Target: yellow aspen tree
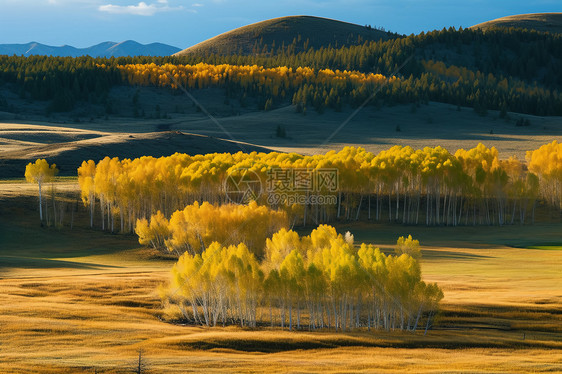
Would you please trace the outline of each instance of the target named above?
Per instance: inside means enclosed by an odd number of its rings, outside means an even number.
[[[39,211],[41,223],[43,221],[42,198],[42,188],[43,184],[52,181],[54,177],[58,174],[58,170],[55,164],[49,165],[45,159],[37,159],[34,163],[30,163],[26,166],[25,175],[27,182],[32,183],[38,183],[39,201]]]
[[[95,204],[95,185],[94,180],[96,172],[96,163],[92,160],[87,161],[83,161],[81,165],[77,170],[78,174],[78,180],[81,191],[81,197],[83,202],[85,206],[89,205],[90,213],[90,227],[93,227],[93,220]]]
[[[418,240],[413,239],[411,235],[407,237],[402,236],[398,238],[397,243],[395,247],[395,253],[399,256],[403,254],[406,254],[418,260],[421,258],[421,254],[420,245]]]
[[[135,228],[135,232],[139,238],[139,243],[142,245],[150,245],[156,249],[164,249],[166,241],[169,239],[171,231],[170,232],[169,222],[159,210],[155,215],[151,216],[150,223],[145,219],[138,219]]]

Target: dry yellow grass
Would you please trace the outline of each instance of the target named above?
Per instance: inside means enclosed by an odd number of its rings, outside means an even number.
[[[211,329],[174,325],[162,322],[157,317],[160,307],[153,287],[166,277],[163,271],[120,273],[105,272],[59,276],[57,270],[51,270],[50,276],[1,279],[0,286],[2,297],[0,312],[2,319],[0,366],[2,372],[40,372],[49,367],[57,371],[90,371],[125,372],[133,368],[138,349],[142,349],[148,367],[154,372],[319,372],[356,372],[389,371],[429,372],[446,371],[518,372],[562,370],[562,343],[559,336],[541,332],[529,333],[524,346],[520,332],[478,329],[457,331],[435,330],[425,337],[420,334],[358,333],[348,334],[293,332],[276,330],[244,331],[234,327]],[[480,323],[493,327],[480,318]]]
[[[258,331],[229,327],[211,329],[167,323],[159,318],[163,311],[154,288],[167,278],[172,261],[156,258],[154,252],[138,248],[133,236],[110,235],[78,227],[73,230],[40,229],[34,222],[33,198],[18,197],[13,184],[2,183],[0,187],[0,239],[0,373],[132,372],[141,348],[148,373],[215,372],[327,372],[331,373],[356,372],[512,372],[562,372],[562,251],[515,248],[507,245],[551,242],[560,235],[559,225],[545,224],[524,227],[446,228],[406,227],[398,225],[353,224],[340,227],[355,232],[357,240],[374,242],[388,249],[397,236],[409,232],[422,239],[424,253],[423,270],[425,279],[438,282],[444,289],[443,312],[435,329],[427,334],[372,332],[336,333],[328,331],[311,333],[307,331],[292,332],[266,328]],[[79,222],[88,218],[84,215],[78,217]]]
[[[485,31],[490,29],[499,28],[523,28],[542,32],[561,33],[562,31],[562,13],[532,13],[530,14],[524,14],[508,16],[481,23],[470,27],[473,28],[479,28]]]

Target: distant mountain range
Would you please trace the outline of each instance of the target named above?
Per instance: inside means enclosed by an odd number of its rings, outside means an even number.
[[[130,40],[119,43],[113,42],[105,42],[86,48],[78,48],[66,45],[62,46],[50,46],[35,42],[24,44],[0,44],[0,55],[19,55],[23,56],[40,55],[45,55],[65,57],[75,57],[88,55],[94,57],[102,57],[143,56],[168,56],[180,51],[182,49],[161,43],[143,44]]]

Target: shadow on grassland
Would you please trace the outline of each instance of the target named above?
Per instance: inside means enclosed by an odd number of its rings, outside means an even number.
[[[87,211],[79,206],[80,202],[66,203],[68,208],[75,207],[73,229],[69,227],[72,212],[65,212],[64,228],[46,227],[39,226],[37,197],[21,197],[0,197],[0,267],[10,267],[14,265],[14,259],[17,258],[16,267],[22,267],[24,262],[35,268],[46,267],[50,268],[58,266],[47,265],[45,262],[49,260],[56,260],[63,266],[65,262],[58,259],[67,259],[97,255],[109,255],[137,247],[138,243],[137,238],[133,235],[114,234],[94,228],[89,228],[89,215]],[[70,267],[77,267],[72,265],[74,261],[66,261]]]
[[[48,269],[59,268],[96,270],[112,268],[123,268],[119,266],[107,265],[92,263],[84,263],[71,261],[52,259],[9,256],[0,256],[0,269],[5,268],[15,268],[38,269]]]
[[[479,259],[494,258],[494,256],[479,255],[471,253],[459,252],[455,251],[439,250],[423,249],[422,254],[424,259],[444,259],[467,260],[474,260]]]
[[[372,332],[369,338],[364,334],[360,337],[345,335],[338,337],[322,339],[316,339],[309,337],[305,339],[291,339],[231,338],[197,339],[178,342],[173,345],[181,349],[190,350],[222,350],[265,353],[272,353],[301,350],[331,349],[345,347],[374,347],[397,348],[421,348],[454,349],[483,348],[559,348],[560,344],[556,342],[521,340],[518,335],[504,333],[500,336],[496,336],[485,339],[472,335],[466,337],[462,336],[464,332],[443,332],[429,336],[425,336],[421,333],[414,335],[397,334],[393,336],[382,333],[378,338],[379,332]]]

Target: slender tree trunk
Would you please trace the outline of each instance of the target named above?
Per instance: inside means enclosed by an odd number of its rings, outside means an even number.
[[[90,227],[93,228],[93,221],[95,205],[95,197],[92,195],[90,195]]]
[[[104,212],[105,204],[102,196],[100,196],[100,210],[102,225],[102,231],[105,230],[105,210]]]
[[[406,215],[407,197],[408,195],[405,191],[404,195],[403,210],[403,214],[402,223],[406,223]]]
[[[428,316],[428,317],[425,330],[424,335],[426,335],[428,331],[431,321],[432,315],[434,313],[430,312]]]
[[[461,222],[462,218],[463,206],[463,195],[461,191],[461,193],[459,207],[459,211],[457,221],[458,224],[462,224]]]
[[[430,201],[430,193],[429,186],[427,187],[426,196],[426,225],[429,226],[430,222],[430,210],[429,212],[431,202]]]
[[[40,181],[38,182],[39,194],[39,205],[40,221],[43,222],[43,218],[42,203],[42,185]]]
[[[55,198],[55,188],[53,183],[51,186],[51,199],[53,211],[53,225],[56,226],[57,224],[57,216]]]
[[[417,200],[416,217],[415,223],[417,226],[419,219],[420,204],[421,196],[421,185],[420,185],[417,196]]]
[[[389,202],[388,200],[389,212],[389,222],[392,222],[392,204],[391,195],[391,191],[389,190],[388,196]]]
[[[308,204],[306,200],[304,205],[303,222],[303,227],[306,227],[307,218],[308,208]]]
[[[396,187],[396,208],[395,221],[398,222],[399,218],[399,209],[400,195],[399,186],[399,182],[397,182]]]
[[[292,299],[289,299],[289,331],[292,331]]]
[[[355,219],[357,221],[359,219],[360,211],[362,203],[363,197],[364,196],[360,195],[360,198],[357,210],[357,213]]]
[[[380,188],[379,186],[376,196],[376,220],[379,221],[380,217]]]
[[[338,202],[337,219],[339,219],[340,218],[341,208],[342,193],[340,189],[338,196],[339,194]]]
[[[297,301],[297,329],[300,329],[300,303],[301,302]]]
[[[423,307],[423,303],[421,303],[419,308],[418,311],[415,322],[413,328],[414,333],[416,331],[420,316],[421,316],[422,309]]]
[[[371,220],[371,193],[369,193],[368,198],[368,220]]]

